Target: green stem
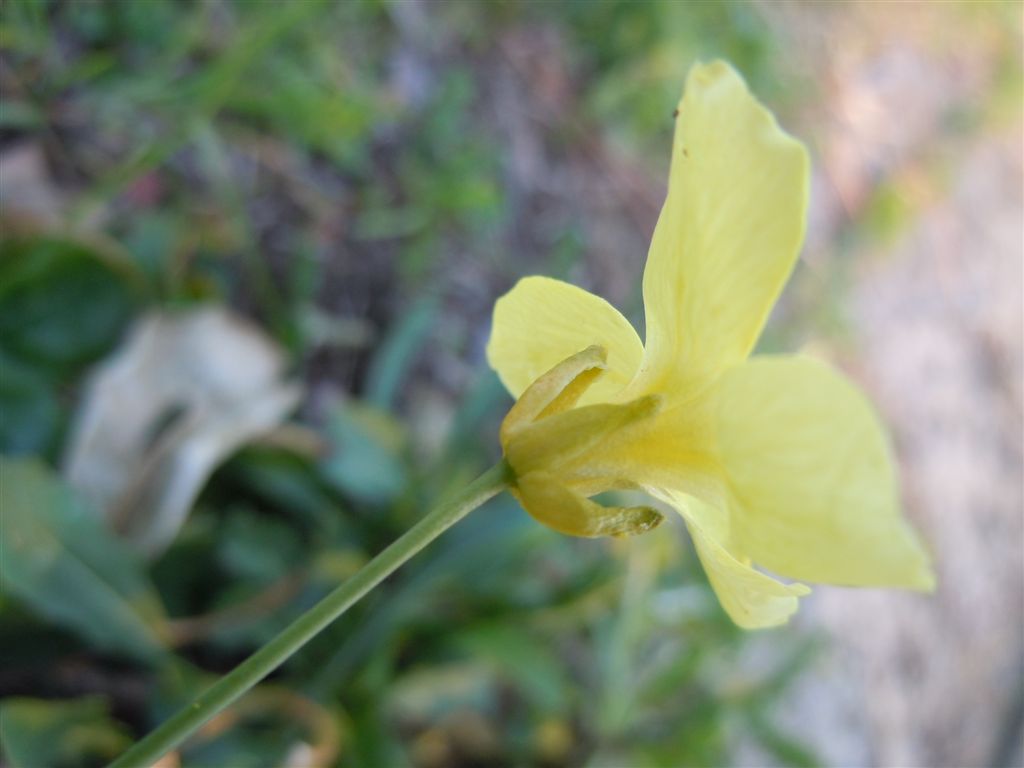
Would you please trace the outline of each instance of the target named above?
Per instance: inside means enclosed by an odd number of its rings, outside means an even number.
[[[147,768],[260,681],[410,558],[459,520],[507,487],[511,473],[504,460],[492,467],[455,496],[441,504],[350,578],[291,624],[267,644],[201,694],[190,704],[134,745],[111,764],[109,768]]]

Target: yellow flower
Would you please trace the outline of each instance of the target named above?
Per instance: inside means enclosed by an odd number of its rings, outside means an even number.
[[[722,605],[737,624],[751,629],[785,623],[809,588],[796,582],[787,584],[753,567],[755,563],[785,578],[844,585],[888,586],[927,590],[935,585],[926,553],[900,513],[897,483],[888,441],[869,403],[851,383],[824,363],[802,356],[749,356],[798,255],[806,227],[809,163],[806,151],[749,92],[741,77],[726,63],[716,62],[692,68],[678,110],[667,198],[653,236],[643,281],[647,344],[643,344],[627,320],[606,301],[570,284],[542,277],[526,277],[496,303],[488,360],[517,401],[502,424],[501,442],[516,479],[513,491],[530,514],[561,532],[588,536],[635,533],[657,525],[661,514],[649,508],[604,508],[588,497],[612,489],[639,489],[677,509],[685,520],[699,556]]]

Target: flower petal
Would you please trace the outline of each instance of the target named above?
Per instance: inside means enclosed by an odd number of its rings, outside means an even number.
[[[706,396],[666,409],[660,409],[648,419],[637,421],[630,431],[621,431],[602,437],[596,448],[576,459],[563,462],[559,472],[571,487],[585,490],[587,478],[618,478],[615,487],[639,487],[646,490],[663,489],[695,496],[717,508],[726,508],[728,503],[727,490],[722,469],[714,450],[714,400]]]
[[[652,241],[643,281],[647,333],[644,369],[631,393],[675,391],[682,399],[701,389],[722,370],[745,359],[754,346],[769,313],[795,263],[803,239],[808,198],[809,161],[803,145],[780,129],[773,115],[751,95],[742,79],[728,64],[718,61],[692,67],[678,111],[668,192]]]
[[[517,398],[536,379],[570,356],[592,345],[599,345],[607,351],[607,372],[584,394],[583,403],[605,400],[617,393],[633,378],[643,354],[642,344],[630,323],[605,300],[571,284],[549,278],[533,276],[522,279],[495,304],[491,338],[487,347],[488,361],[510,393]]]
[[[901,516],[893,461],[885,434],[869,403],[853,385],[822,362],[799,356],[758,357],[727,372],[716,387],[718,405],[716,418],[719,453],[736,504],[732,525],[738,546],[764,567],[787,577],[844,585],[889,586],[929,590],[935,585],[927,556],[916,535]]]
[[[785,584],[752,568],[749,562],[735,555],[727,544],[728,535],[725,517],[716,510],[693,497],[669,492],[656,495],[676,507],[684,516],[699,557],[717,597],[727,613],[738,626],[747,629],[764,628],[784,624],[798,608],[798,598],[811,592],[804,584]]]

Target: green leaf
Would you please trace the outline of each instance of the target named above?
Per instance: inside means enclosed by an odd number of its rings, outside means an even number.
[[[419,301],[398,323],[385,340],[372,361],[367,375],[366,398],[371,404],[383,409],[393,409],[400,388],[435,322],[438,312],[437,300],[428,296]]]
[[[119,540],[73,494],[54,473],[37,460],[0,458],[0,507],[3,511],[3,525],[0,531],[0,576],[4,592],[19,598],[39,614],[75,632],[100,648],[125,653],[139,660],[153,661],[163,653],[161,632],[165,618],[162,606],[133,553]]]
[[[0,452],[16,454],[44,453],[54,446],[61,421],[61,410],[53,382],[37,368],[9,355],[0,344]]]
[[[110,245],[104,253],[100,245],[49,236],[7,236],[0,241],[0,452],[49,454],[55,450],[68,413],[59,397],[85,365],[103,354],[115,344],[133,311],[138,285],[136,272],[117,248]]]
[[[139,274],[134,265],[121,252],[111,248],[107,254],[89,243],[52,237],[29,237],[5,240],[0,245],[0,344],[12,356],[61,372],[90,362],[103,354],[115,344],[131,316],[137,297]]]
[[[348,497],[371,504],[383,504],[394,500],[402,491],[406,482],[406,475],[401,456],[406,437],[402,426],[385,412],[372,408],[349,403],[336,409],[331,415],[327,429],[335,449],[323,464],[324,476]]]
[[[467,457],[476,458],[480,445],[486,445],[497,431],[501,412],[506,411],[510,402],[507,392],[495,373],[485,369],[479,374],[458,405],[441,454],[439,468],[454,464]]]
[[[131,743],[131,738],[123,727],[111,720],[106,702],[97,696],[68,701],[51,701],[26,698],[10,698],[0,704],[0,737],[6,762],[14,768],[60,768],[92,765],[99,761],[106,762],[115,757]]]
[[[346,514],[338,506],[337,499],[325,486],[313,461],[282,450],[254,444],[242,449],[213,479],[213,483],[227,478],[232,481],[223,491],[225,504],[243,494],[256,498],[260,506],[295,518],[294,522],[314,526],[319,535],[330,536],[346,526]],[[352,539],[352,534],[346,534],[345,539]]]
[[[283,577],[302,559],[302,543],[293,527],[283,520],[258,514],[253,509],[237,506],[230,511],[223,525],[218,544],[220,562],[233,577],[265,585]]]

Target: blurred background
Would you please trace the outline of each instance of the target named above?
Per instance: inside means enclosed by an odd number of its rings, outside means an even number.
[[[298,1],[5,0],[0,9],[0,420],[3,594],[0,598],[0,738],[5,766],[102,765],[270,637],[498,456],[497,425],[510,402],[483,358],[493,301],[525,273],[560,276],[604,295],[642,326],[640,277],[667,176],[673,108],[691,62],[724,56],[813,153],[812,223],[802,260],[760,344],[764,351],[807,349],[836,363],[869,392],[893,431],[908,514],[933,550],[940,585],[935,596],[819,587],[789,627],[751,634],[734,629],[712,595],[680,524],[628,541],[573,541],[540,527],[505,497],[459,524],[161,766],[1021,766],[1024,701],[1024,555],[1022,551],[1022,16],[1019,2],[808,3]]]

